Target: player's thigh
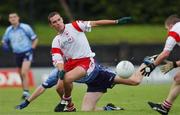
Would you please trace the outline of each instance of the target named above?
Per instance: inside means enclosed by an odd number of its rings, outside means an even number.
[[[102,97],[103,93],[101,92],[87,92],[84,96],[81,109],[83,110],[81,111],[90,111],[94,110],[99,99]]]
[[[180,84],[180,69],[178,69],[178,71],[175,76],[174,79],[175,82],[179,84]]]
[[[72,82],[76,80],[78,80],[86,75],[86,73],[87,73],[85,69],[79,66],[76,67],[72,70],[66,73],[64,79],[67,81]]]

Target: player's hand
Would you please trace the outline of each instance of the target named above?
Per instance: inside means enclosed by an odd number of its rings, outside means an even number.
[[[10,51],[10,48],[8,44],[7,43],[3,43],[2,48],[4,52]]]
[[[176,62],[174,61],[169,61],[167,62],[166,63],[166,64],[160,67],[161,72],[165,74],[172,70],[174,68],[178,67]]]
[[[132,17],[123,17],[119,19],[117,19],[117,24],[124,24],[129,22],[132,21]]]
[[[145,76],[149,76],[150,74],[156,67],[153,63],[150,64],[140,70],[140,72],[143,72],[141,74]]]
[[[58,74],[59,79],[63,80],[64,79],[65,71],[63,70],[60,71],[59,69]]]
[[[148,64],[154,63],[155,60],[158,56],[158,54],[151,56],[146,56],[143,61],[143,63],[146,65],[150,65]]]
[[[21,110],[22,109],[23,109],[28,106],[30,102],[27,100],[25,100],[25,101],[21,103],[21,104],[16,106],[15,109]]]

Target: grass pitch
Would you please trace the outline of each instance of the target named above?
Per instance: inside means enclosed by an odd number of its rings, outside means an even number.
[[[114,105],[120,106],[125,108],[125,110],[117,111],[112,111],[86,112],[82,112],[80,111],[82,99],[84,94],[86,91],[86,86],[84,85],[75,84],[74,86],[73,95],[73,100],[78,111],[77,112],[67,113],[57,113],[53,112],[54,108],[59,101],[58,95],[56,94],[55,89],[56,88],[52,88],[48,90],[36,100],[33,102],[26,108],[22,110],[16,110],[14,109],[15,105],[19,104],[22,100],[20,100],[21,94],[22,92],[20,88],[1,88],[0,91],[0,115],[58,115],[58,114],[62,115],[67,114],[72,115],[91,115],[89,114],[98,115],[112,115],[116,114],[125,115],[157,115],[159,114],[150,109],[148,105],[147,106],[147,101],[161,102],[167,96],[170,86],[169,84],[159,85],[142,85],[134,87],[135,86],[129,86],[119,85],[115,86],[112,90],[108,90],[108,93],[104,94],[104,95],[100,101],[99,100],[98,106],[103,106],[110,102],[116,104]],[[180,110],[177,108],[180,108],[180,98],[178,98],[175,102],[172,109],[170,113],[170,115],[180,115]],[[31,89],[31,93],[33,90],[35,89]]]

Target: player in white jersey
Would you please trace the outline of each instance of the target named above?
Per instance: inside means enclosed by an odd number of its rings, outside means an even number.
[[[113,84],[118,84],[135,85],[139,84],[143,77],[139,71],[135,72],[131,78],[127,79],[123,79],[119,77],[114,73],[109,71],[110,70],[105,69],[95,62],[94,58],[93,58],[96,54],[92,52],[85,34],[85,32],[90,32],[92,27],[96,27],[96,26],[113,24],[126,23],[131,17],[124,17],[117,20],[108,20],[86,21],[75,21],[68,24],[64,24],[62,18],[59,13],[55,12],[49,13],[48,19],[51,26],[56,29],[59,34],[53,39],[52,46],[52,60],[55,67],[58,68],[60,80],[58,81],[63,81],[64,87],[64,94],[62,99],[60,103],[54,111],[75,111],[75,108],[71,98],[71,93],[73,86],[74,81],[87,84],[88,88],[83,100],[82,109],[84,111],[89,111],[96,110],[96,105],[98,101],[101,97],[107,90],[107,88],[112,88]],[[59,82],[57,83],[63,83]]]
[[[165,46],[163,50],[155,60],[154,63],[149,64],[149,65],[141,70],[143,73],[143,75],[145,75],[149,76],[150,74],[155,68],[158,65],[168,57],[176,44],[178,44],[179,46],[180,40],[180,17],[179,19],[177,15],[172,15],[168,17],[165,22],[165,26],[168,31],[168,36],[166,40]],[[172,106],[173,103],[179,94],[180,92],[180,71],[178,71],[174,77],[174,80],[171,88],[169,94],[165,100],[162,104],[152,103],[154,102],[148,102],[151,108],[157,111],[163,115],[167,115],[169,111]],[[166,73],[175,68],[179,66],[180,66],[180,60],[178,61],[166,62],[168,63],[161,67],[162,72]]]

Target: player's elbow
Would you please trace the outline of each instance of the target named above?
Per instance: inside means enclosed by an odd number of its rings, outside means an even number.
[[[176,84],[180,84],[180,77],[177,73],[174,78],[174,81]]]

